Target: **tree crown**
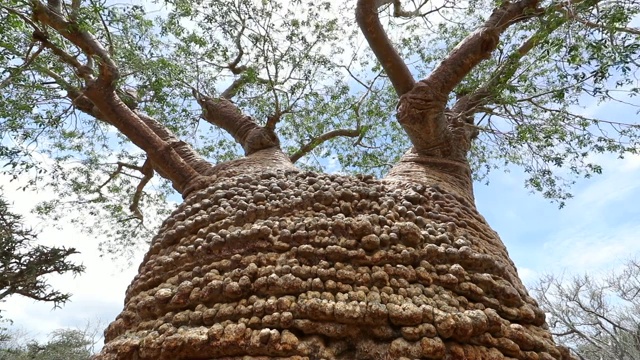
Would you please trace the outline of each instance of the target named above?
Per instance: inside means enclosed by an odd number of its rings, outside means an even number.
[[[299,167],[316,170],[385,173],[410,146],[427,155],[442,154],[438,140],[451,130],[470,143],[456,158],[468,156],[477,179],[483,178],[488,170],[518,164],[529,174],[527,186],[561,202],[570,196],[567,187],[575,176],[589,176],[603,171],[591,155],[608,151],[622,156],[637,152],[639,125],[631,119],[593,118],[582,108],[586,103],[611,101],[635,108],[640,30],[634,27],[640,7],[635,1],[478,1],[458,2],[398,1],[308,2],[296,1],[219,1],[170,0],[153,6],[145,3],[125,5],[102,1],[10,0],[0,5],[0,87],[3,91],[0,155],[8,164],[3,170],[15,177],[28,176],[31,186],[52,186],[60,197],[40,205],[37,212],[60,218],[71,206],[96,216],[96,223],[82,220],[88,230],[104,231],[123,240],[149,236],[142,222],[165,216],[170,184],[183,194],[197,177],[213,171],[208,159],[220,163],[276,145]],[[423,111],[416,119],[404,115],[407,108]],[[156,172],[169,181],[152,179]],[[398,121],[391,119],[398,109]]]

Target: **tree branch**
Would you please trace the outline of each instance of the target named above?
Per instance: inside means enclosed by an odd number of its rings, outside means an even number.
[[[319,136],[313,138],[306,144],[293,154],[290,157],[291,162],[294,163],[317,147],[323,143],[336,137],[342,136],[347,137],[356,137],[360,136],[360,129],[339,129],[337,130],[330,131]]]
[[[143,215],[139,208],[139,204],[145,185],[150,181],[154,174],[154,173],[151,161],[147,158],[142,166],[140,170],[143,176],[136,188],[132,201],[128,209],[133,213],[133,216],[143,222]]]
[[[556,21],[554,24],[536,33],[530,37],[508,57],[506,61],[498,67],[491,77],[487,82],[472,93],[460,97],[452,108],[453,112],[467,116],[473,115],[475,109],[486,104],[495,93],[497,87],[504,84],[511,79],[521,64],[520,60],[544,39],[548,35],[564,23]]]
[[[400,96],[406,93],[414,87],[415,81],[404,61],[396,51],[381,24],[378,15],[378,8],[384,5],[392,2],[392,0],[385,0],[381,1],[371,0],[358,0],[356,10],[356,20],[360,29],[365,37],[369,45],[388,76],[397,94]]]
[[[467,74],[481,61],[490,57],[492,52],[497,48],[500,36],[508,27],[518,22],[526,20],[539,14],[536,10],[538,0],[522,0],[512,3],[506,0],[501,7],[495,9],[484,24],[460,42],[436,68],[429,76],[421,81],[429,87],[432,92],[448,95]],[[446,95],[443,100],[446,102]]]
[[[117,94],[115,81],[119,78],[119,69],[108,53],[93,35],[83,30],[77,23],[65,21],[63,17],[55,13],[38,0],[32,0],[34,18],[40,22],[52,28],[65,38],[83,51],[88,60],[98,57],[98,79],[89,79],[87,87],[82,92],[77,89],[67,89],[74,104],[81,109],[101,120],[114,126],[138,147],[145,151],[159,173],[173,182],[173,187],[185,196],[192,190],[198,187],[206,182],[197,168],[201,165],[203,160],[196,156],[191,149],[187,149],[186,144],[177,140],[168,130],[151,118],[140,115],[127,106]],[[186,150],[181,154],[176,148],[182,148]],[[189,158],[182,157],[189,154]]]
[[[467,126],[468,119],[458,114],[449,113],[445,117],[445,110],[449,95],[458,83],[481,61],[489,57],[498,44],[500,35],[511,25],[536,15],[537,0],[522,0],[512,3],[506,1],[490,15],[483,25],[459,43],[427,78],[420,81],[408,92],[402,96],[398,105],[398,121],[403,127],[418,154],[435,157],[442,157],[464,162],[476,130]],[[477,99],[466,99],[466,107],[475,106]]]
[[[81,26],[74,22],[68,22],[59,14],[51,10],[48,6],[37,0],[32,0],[33,16],[41,23],[51,27],[66,39],[81,49],[89,60],[95,56],[100,59],[98,68],[99,74],[97,81],[101,83],[101,86],[111,89],[115,88],[115,82],[119,77],[119,71],[117,66],[107,51],[91,33],[81,30]]]
[[[206,96],[192,88],[193,94],[203,111],[202,118],[210,123],[223,129],[229,133],[243,148],[247,156],[261,150],[272,147],[279,147],[279,140],[273,129],[260,126],[249,116],[242,114],[240,110],[230,101],[224,98],[214,99]]]
[[[248,83],[251,77],[246,74],[246,72],[249,68],[245,66],[240,67],[236,68],[234,74],[239,74],[240,76],[233,81],[220,95],[221,98],[232,99],[242,87]],[[269,84],[270,82],[269,80],[263,79],[255,76],[255,82],[259,84]]]

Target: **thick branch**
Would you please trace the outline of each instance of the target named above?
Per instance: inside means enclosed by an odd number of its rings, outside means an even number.
[[[118,77],[118,68],[107,52],[92,34],[82,30],[77,24],[68,22],[39,1],[33,0],[34,16],[38,21],[51,27],[83,51],[89,60],[96,56],[99,60],[99,75],[97,80],[88,79],[88,85],[84,92],[73,89],[67,89],[73,102],[78,108],[115,127],[136,145],[146,152],[160,174],[172,181],[175,188],[185,196],[202,181],[195,181],[203,175],[194,168],[193,159],[185,159],[174,147],[187,147],[184,143],[179,141],[173,142],[167,141],[170,133],[155,121],[151,122],[148,117],[144,120],[121,100],[116,93],[115,81]],[[56,54],[60,56],[65,54]]]
[[[523,0],[512,3],[505,1],[501,7],[496,8],[484,24],[460,42],[426,79],[420,81],[427,85],[432,92],[448,95],[471,70],[483,60],[489,58],[491,54],[497,47],[500,36],[507,28],[517,22],[525,20],[538,14],[535,11],[538,4],[538,0]]]
[[[212,164],[205,160],[192,149],[190,145],[179,139],[165,127],[156,120],[136,110],[135,115],[156,135],[173,149],[187,165],[199,174],[205,176],[209,174],[213,168]],[[62,81],[58,78],[54,77],[57,83],[62,86],[67,91],[67,95],[72,101],[75,107],[79,110],[95,118],[108,124],[115,125],[106,118],[94,105],[88,98],[77,89]],[[174,181],[170,173],[166,173],[163,168],[162,164],[156,165],[154,161],[154,169],[164,178]],[[48,74],[52,76],[56,74]]]
[[[229,133],[243,148],[246,156],[261,150],[272,147],[279,147],[279,140],[273,129],[263,127],[259,125],[249,116],[244,115],[232,102],[224,98],[217,99],[213,99],[203,95],[193,90],[194,95],[203,110],[202,116],[206,121],[223,129]]]
[[[302,157],[310,152],[318,146],[327,141],[339,136],[350,137],[356,137],[360,136],[360,130],[356,129],[340,129],[336,130],[330,131],[319,136],[315,137],[293,154],[290,157],[291,162],[294,163]]]
[[[146,152],[160,174],[172,181],[175,189],[186,196],[190,187],[195,185],[197,179],[202,176],[195,170],[193,166],[180,156],[174,147],[176,145],[181,145],[181,143],[169,143],[160,136],[142,120],[140,116],[126,106],[117,96],[113,90],[98,86],[95,82],[92,86],[88,87],[84,94],[91,101],[105,121],[115,127],[136,145]]]
[[[404,61],[396,51],[381,24],[378,15],[378,8],[390,1],[358,0],[356,10],[356,20],[360,29],[365,37],[370,47],[381,64],[393,85],[396,92],[399,96],[403,95],[413,88],[415,81]]]
[[[178,138],[164,126],[151,117],[136,110],[135,113],[154,133],[167,143],[170,144],[174,151],[191,167],[198,173],[202,175],[206,175],[210,174],[213,167],[211,163],[205,160],[187,143]],[[154,165],[154,169],[158,171],[162,177],[170,178],[161,173],[161,167],[159,167]]]
[[[498,44],[500,35],[511,25],[534,16],[537,0],[522,0],[514,3],[505,1],[502,6],[494,10],[487,21],[455,47],[427,78],[417,83],[411,91],[401,97],[398,107],[397,119],[408,135],[418,154],[453,159],[457,161],[466,161],[466,154],[476,131],[466,125],[467,120],[457,114],[445,113],[449,94],[460,81],[482,60],[489,57]],[[466,99],[466,106],[473,106],[477,99]]]
[[[48,6],[37,0],[32,0],[33,12],[34,18],[56,30],[60,35],[71,42],[82,50],[88,59],[92,59],[95,56],[99,58],[99,76],[98,80],[103,87],[114,88],[115,82],[119,76],[119,71],[117,66],[107,51],[91,33],[81,30],[81,26],[73,22],[68,22],[59,14],[51,10]]]
[[[528,39],[517,49],[513,53],[509,55],[506,61],[498,67],[489,80],[483,85],[470,94],[465,95],[459,98],[452,109],[453,112],[467,116],[473,115],[474,109],[486,104],[495,93],[497,87],[506,83],[511,79],[521,64],[521,59],[543,40],[549,34],[560,26],[563,22],[556,21],[553,25],[546,27],[541,31],[537,32]]]
[[[220,97],[228,99],[232,99],[242,87],[250,82],[252,78],[256,83],[261,84],[269,84],[271,81],[264,79],[247,75],[246,72],[249,68],[245,66],[241,66],[243,67],[236,68],[234,74],[239,74],[240,76],[233,81],[220,95]]]
[[[33,39],[41,43],[45,47],[51,50],[60,60],[73,68],[77,76],[87,81],[94,81],[93,70],[90,66],[81,64],[76,58],[67,52],[61,49],[57,46],[50,42],[47,37],[43,32],[37,30],[33,32]]]

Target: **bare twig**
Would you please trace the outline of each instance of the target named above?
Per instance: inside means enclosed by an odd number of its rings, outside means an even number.
[[[300,149],[290,156],[291,163],[294,163],[302,157],[310,152],[318,146],[323,143],[327,141],[340,136],[349,137],[358,137],[360,134],[360,130],[356,129],[341,129],[337,130],[333,130],[313,138],[307,144],[303,145]]]
[[[139,166],[122,162],[117,162],[117,169],[111,173],[106,181],[103,182],[96,190],[100,197],[103,188],[121,174],[124,174],[129,176],[139,178],[137,177],[123,172],[124,168],[135,170],[139,172],[143,175],[140,179],[140,181],[133,196],[129,209],[133,213],[133,217],[143,222],[143,216],[139,208],[139,203],[143,193],[144,188],[154,175],[152,164],[149,158],[147,158],[141,167]]]
[[[142,223],[143,219],[143,215],[139,208],[139,203],[143,193],[144,188],[149,181],[150,181],[154,174],[153,168],[150,160],[147,158],[142,166],[140,170],[144,176],[143,177],[137,186],[131,203],[129,209],[137,219],[138,218]]]

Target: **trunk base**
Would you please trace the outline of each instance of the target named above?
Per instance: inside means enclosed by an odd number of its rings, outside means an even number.
[[[243,174],[231,178],[219,177],[208,188],[193,192],[163,225],[127,291],[124,310],[105,332],[106,345],[95,360],[136,359],[395,359],[562,359],[567,356],[554,344],[544,322],[544,315],[527,293],[498,236],[463,196],[450,194],[445,189],[408,181],[405,177],[382,181],[367,177],[347,177],[290,170]]]

